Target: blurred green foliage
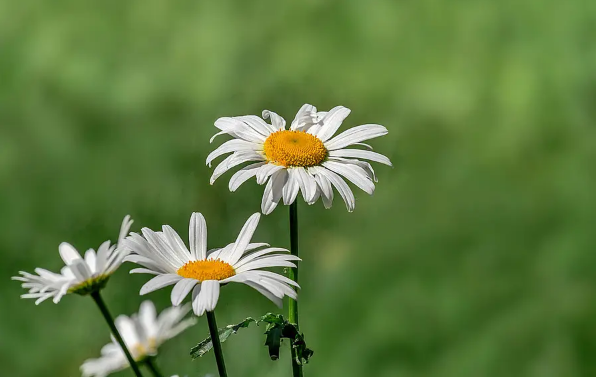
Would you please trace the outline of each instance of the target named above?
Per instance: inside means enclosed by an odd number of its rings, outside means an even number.
[[[117,238],[119,222],[129,212],[136,221],[132,230],[169,223],[185,237],[191,211],[202,211],[208,220],[210,248],[229,243],[251,213],[258,211],[263,188],[250,181],[233,194],[227,191],[227,174],[210,187],[205,158],[214,146],[208,144],[217,117],[258,113],[268,108],[291,120],[302,103],[309,102],[324,110],[340,104],[354,110],[344,126],[378,122],[388,127],[390,135],[372,142],[376,150],[391,157],[396,168],[378,167],[379,184],[373,197],[357,191],[356,212],[349,214],[338,196],[332,210],[300,204],[302,262],[301,326],[315,355],[305,369],[305,376],[543,377],[596,375],[596,127],[596,1],[370,0],[277,2],[273,1],[165,1],[0,0],[0,297],[0,374],[8,376],[78,376],[82,360],[99,355],[100,347],[110,339],[102,319],[90,299],[69,295],[58,305],[18,299],[23,290],[8,277],[39,266],[56,270],[61,266],[57,245],[66,240],[83,250]],[[261,327],[251,327],[224,344],[230,376],[290,376],[288,349],[276,363],[269,360]],[[205,319],[163,347],[160,362],[163,371],[196,377],[216,370],[211,356],[190,362],[189,349],[208,334]],[[272,304],[247,286],[226,286],[217,309],[221,326],[273,310]],[[136,294],[147,277],[127,275],[127,264],[111,279],[104,296],[114,313],[133,313],[143,299]],[[288,247],[287,208],[281,207],[263,219],[254,239]],[[169,302],[169,289],[148,295],[163,309]]]

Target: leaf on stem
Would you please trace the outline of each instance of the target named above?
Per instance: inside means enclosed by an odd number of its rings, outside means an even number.
[[[289,339],[296,355],[296,363],[302,365],[308,362],[313,353],[311,349],[307,348],[304,339],[304,335],[300,333],[294,324],[290,323],[280,314],[267,313],[258,320],[249,317],[237,324],[227,326],[218,330],[221,343],[225,342],[231,335],[236,333],[240,328],[246,328],[252,323],[256,324],[265,323],[267,324],[265,332],[266,338],[265,344],[268,348],[270,357],[273,361],[279,359],[281,344],[284,338]],[[213,345],[210,335],[190,350],[190,354],[193,359],[200,357],[212,349]]]
[[[295,360],[298,365],[302,365],[308,362],[313,353],[311,349],[307,348],[304,339],[304,335],[298,331],[295,325],[284,319],[283,315],[268,313],[262,317],[257,323],[265,322],[267,325],[265,333],[267,336],[265,344],[269,349],[269,353],[272,360],[277,360],[279,357],[279,351],[283,338],[288,338],[291,342],[292,347],[296,352],[296,358]]]
[[[218,330],[219,338],[222,343],[226,341],[231,335],[236,333],[240,328],[245,328],[249,326],[253,322],[257,323],[253,318],[249,317],[239,323],[234,325],[229,325],[225,327]],[[210,336],[209,336],[191,349],[190,354],[194,360],[195,359],[202,356],[213,348],[213,344]]]

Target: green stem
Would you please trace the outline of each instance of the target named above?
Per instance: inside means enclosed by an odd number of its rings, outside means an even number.
[[[298,218],[297,199],[290,206],[289,212],[290,214],[290,243],[291,245],[290,250],[292,255],[298,256]],[[290,298],[288,300],[289,306],[288,321],[293,324],[294,324],[298,330],[298,302]],[[294,377],[302,377],[303,375],[302,366],[296,362],[296,352],[290,342],[292,361],[292,369]],[[297,268],[289,268],[289,278],[298,283],[298,262],[296,262]]]
[[[91,296],[94,300],[99,308],[105,319],[112,333],[116,340],[119,344],[123,351],[132,369],[137,377],[143,377],[138,366],[131,355],[118,330],[115,325],[113,318],[110,313],[101,296],[99,291],[95,291],[91,293]]]
[[[145,360],[145,363],[147,367],[152,373],[154,377],[163,377],[163,375],[158,368],[156,363],[155,361],[155,357],[150,357]]]
[[[227,377],[227,374],[221,344],[219,336],[219,333],[214,312],[206,311],[207,316],[210,334],[217,364],[220,377]]]

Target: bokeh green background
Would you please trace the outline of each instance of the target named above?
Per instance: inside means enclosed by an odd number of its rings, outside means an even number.
[[[378,166],[379,183],[373,197],[357,190],[356,210],[349,214],[338,196],[332,209],[300,203],[302,263],[301,322],[315,355],[305,370],[305,376],[551,377],[596,376],[596,2],[578,0],[326,1],[149,1],[0,0],[0,373],[4,376],[78,376],[82,360],[99,355],[100,347],[109,340],[104,323],[90,299],[69,295],[58,305],[18,299],[23,290],[9,278],[20,270],[61,268],[57,245],[66,240],[83,250],[117,237],[119,223],[127,212],[136,220],[132,230],[170,224],[185,236],[191,211],[201,211],[208,219],[210,248],[231,242],[248,216],[259,209],[262,188],[251,180],[235,193],[227,192],[228,173],[210,187],[205,158],[214,146],[208,144],[217,117],[275,111],[290,120],[305,101],[323,110],[341,104],[353,110],[344,127],[373,122],[386,125],[390,134],[372,142],[376,150],[392,158],[395,168]],[[279,362],[269,362],[260,327],[245,330],[224,344],[230,376],[290,376],[287,349]],[[191,363],[188,349],[208,333],[203,317],[198,325],[163,347],[160,364],[167,373],[199,377],[217,371],[211,355]],[[217,309],[220,326],[276,309],[270,302],[245,285],[226,286]],[[128,263],[111,280],[104,294],[113,312],[131,314],[143,299],[136,294],[147,277],[127,275]],[[280,207],[263,219],[254,239],[288,246],[287,207]],[[169,303],[169,289],[148,295],[162,309]]]

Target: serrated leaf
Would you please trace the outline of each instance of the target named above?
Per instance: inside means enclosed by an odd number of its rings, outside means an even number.
[[[279,358],[281,343],[282,329],[280,325],[275,324],[265,332],[266,338],[265,344],[268,348],[270,357],[272,360],[276,360]]]
[[[265,333],[267,337],[266,338],[265,344],[269,349],[269,354],[272,360],[277,360],[279,357],[279,351],[283,338],[290,339],[292,348],[295,350],[296,358],[296,363],[300,365],[307,363],[314,352],[311,349],[307,348],[304,339],[304,335],[300,333],[294,324],[290,323],[280,314],[266,313],[257,323],[257,325],[262,322],[267,323],[267,327]]]
[[[231,335],[236,333],[239,329],[248,327],[252,323],[258,323],[254,318],[249,317],[239,323],[234,325],[229,325],[225,327],[218,330],[219,338],[222,343],[226,341]],[[191,349],[190,354],[193,359],[195,359],[202,356],[213,348],[211,336],[209,336]]]

